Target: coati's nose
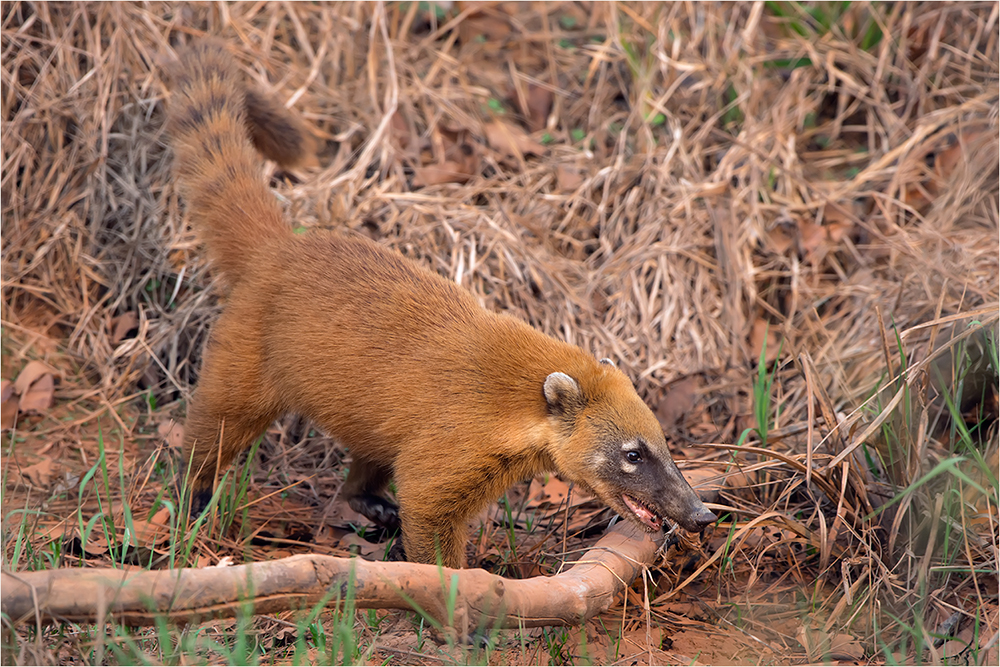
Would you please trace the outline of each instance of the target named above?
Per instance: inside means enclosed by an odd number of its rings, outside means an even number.
[[[695,513],[691,520],[701,528],[703,528],[713,523],[718,520],[718,517],[706,507],[703,507]]]

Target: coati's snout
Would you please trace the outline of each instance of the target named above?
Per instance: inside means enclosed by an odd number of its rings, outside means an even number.
[[[618,443],[602,443],[595,454],[597,483],[592,486],[606,502],[624,516],[637,520],[645,529],[652,531],[665,529],[664,520],[669,518],[688,531],[699,532],[718,518],[705,506],[671,459],[661,433],[660,442],[653,443],[638,435]],[[620,499],[620,503],[610,502]],[[622,511],[621,504],[627,509]]]
[[[545,380],[543,391],[551,417],[556,422],[557,442],[552,455],[563,475],[591,490],[614,510],[650,531],[663,530],[667,518],[689,531],[698,532],[717,520],[717,516],[705,506],[672,460],[661,428],[649,409],[638,396],[628,379],[608,362],[601,363],[611,365],[593,386],[585,387],[565,373],[552,373]]]
[[[663,518],[669,518],[685,529],[697,533],[718,518],[705,506],[666,452],[666,458],[653,452],[653,448],[643,441],[628,441],[622,445],[627,463],[616,470],[613,466],[605,464],[605,479],[609,481],[611,486],[621,486],[624,504],[647,529],[655,530],[663,528]],[[665,454],[665,441],[662,448]]]

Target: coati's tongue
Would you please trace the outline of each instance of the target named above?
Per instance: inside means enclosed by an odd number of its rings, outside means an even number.
[[[633,512],[641,522],[655,530],[659,530],[662,525],[662,519],[656,515],[643,505],[627,494],[623,494],[623,499],[626,504]]]

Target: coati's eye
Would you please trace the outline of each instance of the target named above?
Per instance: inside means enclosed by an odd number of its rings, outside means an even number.
[[[626,458],[629,462],[634,463],[642,462],[642,458],[639,452],[634,450],[626,451]]]

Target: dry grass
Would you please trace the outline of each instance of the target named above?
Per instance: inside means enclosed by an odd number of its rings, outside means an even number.
[[[182,420],[208,326],[219,310],[208,269],[183,214],[164,145],[161,65],[179,44],[205,33],[223,35],[254,78],[302,111],[325,144],[318,169],[274,176],[272,185],[298,226],[349,226],[421,261],[474,291],[488,308],[515,312],[543,331],[616,359],[662,416],[678,451],[727,482],[718,503],[731,512],[725,523],[654,568],[647,613],[640,593],[614,613],[624,635],[651,622],[671,642],[645,642],[638,659],[711,661],[784,662],[823,658],[803,646],[834,637],[834,654],[872,661],[946,660],[932,635],[957,613],[956,634],[975,628],[976,660],[996,659],[998,541],[996,467],[996,344],[998,287],[998,5],[856,3],[829,17],[794,3],[465,6],[435,13],[418,2],[382,5],[237,3],[232,5],[5,3],[2,8],[3,378],[13,380],[28,359],[43,359],[61,374],[52,411],[22,418],[4,450],[4,565],[9,566],[24,508],[41,511],[31,526],[50,527],[78,510],[92,516],[98,500],[78,497],[72,480],[93,465],[98,422],[123,442],[128,486],[113,495],[147,509],[160,491],[159,467],[174,454],[159,447],[156,425],[171,415]],[[286,541],[335,516],[342,454],[297,420],[285,419],[266,438],[250,497],[298,485],[251,508],[257,538],[281,521]],[[552,519],[543,535],[520,526],[517,543],[533,545],[520,572],[548,566],[566,545],[563,524]],[[775,370],[765,443],[754,417],[754,378],[765,325]],[[216,533],[194,547],[207,563],[221,555],[274,557],[257,542]],[[478,557],[503,556],[495,524],[477,544]],[[52,460],[48,477],[19,473],[35,456]],[[959,396],[975,377],[982,388],[951,411],[942,395]],[[507,660],[572,660],[550,647]],[[968,459],[932,479],[914,484],[956,454]],[[737,442],[748,428],[758,429],[736,450],[694,444]],[[132,330],[115,332],[116,316],[136,314]],[[421,651],[396,647],[395,661],[416,661]],[[440,183],[434,165],[465,175]],[[516,144],[494,133],[499,121],[520,140]]]

